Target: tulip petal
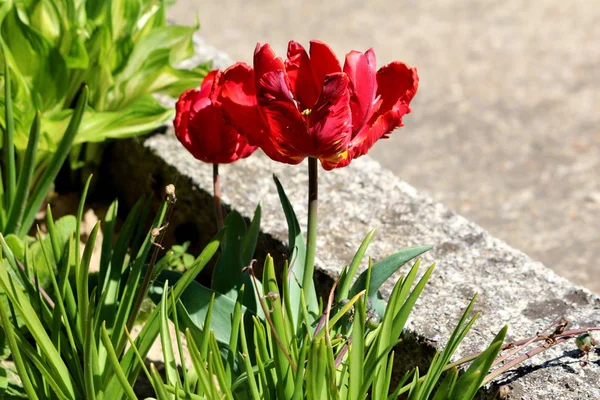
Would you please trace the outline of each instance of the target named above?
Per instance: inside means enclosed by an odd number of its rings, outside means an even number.
[[[223,74],[219,71],[213,71],[207,75],[202,84],[200,90],[191,89],[183,93],[176,104],[176,115],[174,121],[175,134],[182,144],[196,158],[207,163],[230,163],[250,155],[257,148],[248,144],[246,139],[240,135],[233,125],[226,118],[225,111],[216,99],[222,92]]]
[[[182,94],[176,104],[176,115],[174,121],[174,127],[175,133],[179,141],[191,152],[192,140],[189,135],[188,124],[190,117],[190,111],[192,106],[197,99],[201,98],[199,89],[189,89]]]
[[[309,49],[311,63],[311,67],[314,79],[318,87],[322,85],[327,75],[335,73],[342,72],[342,69],[339,62],[332,49],[326,44],[320,41],[314,40],[310,42],[310,51]]]
[[[258,82],[265,73],[279,70],[284,71],[285,67],[283,60],[275,54],[269,44],[265,44],[263,45],[257,44],[255,51],[253,64],[254,68],[256,86],[258,87]],[[286,77],[286,83],[289,83]]]
[[[290,41],[288,45],[287,58],[289,58],[285,61],[286,73],[289,79],[291,89],[294,94],[299,106],[300,111],[312,108],[317,100],[322,82],[314,82],[311,66],[311,62],[305,49],[298,43],[294,41]]]
[[[218,81],[221,74],[221,71],[217,70],[212,70],[205,76],[202,82],[200,87],[200,91],[203,97],[207,97],[212,89],[216,80],[218,83]]]
[[[351,158],[356,158],[367,153],[377,140],[385,138],[396,128],[402,126],[402,117],[410,112],[409,104],[418,89],[418,76],[415,68],[411,68],[400,62],[393,62],[380,69],[377,73],[377,102],[373,108],[373,114],[368,122],[352,140],[351,147]]]
[[[337,160],[347,149],[351,136],[352,125],[351,120],[350,95],[348,88],[349,84],[349,80],[346,74],[342,73],[326,75],[322,92],[315,106],[311,111],[308,119],[309,123],[309,134],[316,147],[316,151],[313,155],[323,159]]]
[[[259,145],[264,139],[267,127],[258,107],[256,96],[256,90],[254,82],[254,74],[252,69],[244,63],[237,63],[224,71],[220,93],[217,99],[224,109],[226,118],[231,122],[242,135],[246,136],[247,140],[254,145]]]
[[[354,136],[362,129],[364,124],[370,119],[377,89],[376,68],[376,63],[374,51],[370,48],[365,54],[357,51],[352,51],[347,54],[344,66],[344,71],[350,78],[352,95],[351,99],[353,134]]]
[[[269,127],[269,138],[259,145],[268,156],[278,161],[294,164],[301,162],[304,157],[311,155],[314,147],[308,136],[305,124],[285,80],[285,71],[279,70],[264,74],[259,81],[257,89],[258,102]]]
[[[377,71],[377,94],[381,99],[381,105],[376,115],[372,116],[374,120],[394,107],[398,103],[403,101],[408,107],[418,88],[418,84],[419,80],[416,68],[409,68],[406,64],[399,62],[393,62],[383,67]]]

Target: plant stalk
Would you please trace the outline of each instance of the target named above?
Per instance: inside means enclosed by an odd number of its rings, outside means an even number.
[[[219,172],[219,164],[214,162],[213,167],[213,182],[214,204],[217,228],[217,231],[219,231],[223,228],[224,224],[224,219],[223,210],[221,202],[221,188]]]
[[[311,286],[314,272],[314,266],[316,250],[318,215],[318,163],[317,158],[311,156],[308,160],[309,187],[308,189],[308,215],[307,238],[306,256],[302,284],[302,289],[306,291]]]
[[[162,245],[165,236],[166,230],[170,220],[175,202],[176,202],[175,189],[174,185],[167,185],[166,190],[166,196],[167,208],[163,224],[161,228],[154,228],[151,234],[154,238],[153,242],[154,248],[144,278],[128,320],[126,324],[127,329],[131,330],[139,313],[142,303],[147,293],[150,284],[150,280],[160,251],[164,249]]]

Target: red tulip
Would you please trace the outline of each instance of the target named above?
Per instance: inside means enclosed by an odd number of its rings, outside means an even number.
[[[393,62],[376,71],[374,51],[370,49],[364,53],[353,51],[347,54],[343,69],[330,47],[320,41],[311,41],[309,53],[297,42],[291,41],[288,46],[287,61],[277,57],[268,44],[256,48],[254,58],[254,85],[251,81],[251,72],[244,76],[244,97],[225,103],[227,108],[242,110],[253,121],[250,129],[242,129],[250,144],[259,145],[272,159],[296,165],[306,157],[318,157],[326,171],[348,165],[353,159],[365,154],[378,139],[386,137],[395,128],[402,126],[402,117],[410,112],[409,105],[418,88],[417,70],[399,62]]]
[[[249,145],[245,137],[235,128],[221,103],[223,91],[227,91],[229,96],[236,93],[235,80],[240,73],[250,69],[246,64],[238,63],[223,71],[215,70],[206,75],[199,89],[189,89],[181,95],[176,105],[176,114],[174,122],[175,132],[178,139],[195,158],[208,163],[225,164],[247,157],[253,153],[257,147]]]

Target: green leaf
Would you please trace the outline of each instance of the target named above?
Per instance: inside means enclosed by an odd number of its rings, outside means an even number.
[[[189,285],[208,263],[218,249],[221,241],[221,234],[219,233],[205,248],[197,259],[195,263],[179,280],[174,286],[173,293],[173,297],[175,301],[179,300],[182,294]],[[160,325],[158,316],[159,310],[155,309],[149,317],[135,341],[135,345],[139,354],[143,357],[145,357],[155,340],[160,330]],[[134,350],[130,349],[126,353],[122,359],[121,366],[125,372],[129,382],[134,382],[138,375],[143,363],[140,363]],[[123,389],[117,380],[111,378],[106,387],[105,398],[121,398]]]
[[[364,398],[365,394],[359,391],[362,385],[363,371],[363,364],[365,356],[365,332],[366,310],[364,299],[359,299],[356,304],[355,309],[354,323],[352,325],[352,342],[349,349],[349,377],[348,400],[359,400]]]
[[[180,296],[177,308],[179,321],[181,329],[190,329],[194,335],[195,338],[200,339],[200,333],[204,331],[203,327],[206,319],[211,299],[214,295],[214,311],[210,320],[210,329],[215,331],[215,336],[218,342],[227,345],[231,341],[232,321],[231,317],[234,313],[236,306],[236,301],[227,296],[223,295],[203,286],[195,281],[192,281]],[[183,276],[180,272],[164,270],[157,278],[154,284],[150,287],[149,294],[151,298],[157,305],[163,290],[162,285],[168,280],[172,286],[177,283]],[[252,313],[245,307],[242,306],[242,313],[245,319],[249,319]]]
[[[168,286],[168,282],[164,282],[163,291],[159,305],[160,309],[160,321],[161,325],[160,332],[160,336],[163,353],[163,358],[166,374],[166,381],[168,385],[179,386],[180,384],[179,379],[179,375],[172,345],[172,339],[170,333],[168,321],[168,304],[167,300]]]
[[[254,373],[250,359],[249,350],[246,337],[247,337],[245,327],[244,321],[240,319],[241,342],[242,352],[241,356],[247,377],[247,381],[249,389],[253,399],[257,399],[261,398],[259,392]],[[268,386],[264,386],[263,393],[268,392]],[[259,359],[257,365],[262,366],[263,364]]]
[[[112,108],[118,108],[127,105],[129,101],[147,92],[146,88],[151,87],[156,80],[160,80],[161,72],[167,67],[192,55],[194,50],[191,39],[195,31],[195,27],[190,27],[171,25],[151,30],[148,34],[140,38],[129,55],[126,66],[123,70],[115,76],[115,90],[118,94],[114,97],[121,101],[113,103]]]
[[[126,376],[120,364],[114,349],[107,330],[103,322],[101,329],[101,338],[104,345],[107,351],[109,363],[112,369],[114,374],[117,378],[122,387],[126,397],[131,400],[137,400],[137,397],[128,381]]]
[[[49,164],[43,173],[31,196],[31,199],[24,213],[23,224],[20,231],[21,236],[25,235],[33,223],[35,216],[55,179],[59,171],[67,156],[80,125],[84,109],[87,103],[88,90],[86,86],[82,92],[70,122],[60,143]]]
[[[325,339],[312,340],[311,349],[308,356],[308,360],[306,372],[307,399],[314,400],[324,399],[328,398],[327,393],[327,365],[326,361],[327,355],[327,347]]]
[[[432,248],[434,246],[417,246],[404,249],[392,255],[387,257],[373,265],[369,287],[367,293],[368,298],[373,299],[375,298],[379,289],[383,284],[389,278],[400,268],[407,262],[414,258],[419,256]],[[349,296],[353,296],[360,291],[366,289],[367,270],[362,272],[352,286],[349,292]]]
[[[336,301],[339,302],[349,296],[349,292],[351,283],[355,275],[373,236],[375,232],[374,229],[370,231],[362,242],[354,257],[346,273],[340,279],[336,293]]]
[[[6,176],[0,177],[5,183],[5,202],[4,206],[7,210],[11,209],[14,200],[16,196],[16,171],[15,160],[14,137],[14,124],[10,74],[9,65],[5,55],[4,63],[5,65],[4,71],[5,105],[5,124],[6,128],[4,133],[3,152],[3,165]],[[5,49],[2,45],[3,54],[5,54]],[[5,233],[11,233],[9,230]]]
[[[432,400],[445,400],[449,397],[453,390],[458,376],[458,368],[454,367],[447,371],[443,380],[437,389],[435,394]]]
[[[457,381],[451,396],[449,400],[473,399],[484,380],[486,375],[502,347],[507,332],[508,326],[505,326],[495,337],[489,347],[476,358],[467,370]]]
[[[258,239],[260,232],[260,226],[262,209],[262,205],[263,204],[259,203],[256,208],[250,226],[249,226],[243,239],[242,248],[242,266],[249,266],[254,256]]]
[[[0,268],[0,288],[5,292],[29,331],[33,337],[45,358],[49,368],[53,370],[56,377],[61,387],[72,398],[76,398],[74,383],[71,375],[60,354],[48,336],[44,327],[38,317],[36,312],[25,294],[11,283],[11,278],[5,268]],[[12,346],[11,349],[14,353]]]
[[[251,288],[253,287],[251,278],[248,272],[242,271],[249,263],[245,264],[242,258],[245,245],[252,246],[250,243],[246,244],[246,235],[257,235],[258,232],[252,232],[248,233],[245,222],[238,212],[232,210],[226,218],[224,223],[226,228],[224,245],[212,275],[211,288],[218,293],[224,294],[234,300],[237,299],[237,293],[242,285]],[[244,293],[243,305],[256,313],[258,308],[258,302],[255,291],[249,290]],[[252,237],[247,240],[252,242]],[[251,249],[253,254],[254,248]]]
[[[277,388],[278,398],[289,398],[293,395],[294,389],[294,382],[292,370],[295,369],[292,365],[289,353],[286,347],[290,340],[287,330],[282,308],[281,296],[275,274],[275,271],[272,257],[267,255],[263,271],[263,294],[269,300],[266,305],[269,309],[270,317],[272,321],[272,325],[270,325],[271,333],[278,343],[273,345],[274,351],[275,369],[278,377]]]
[[[296,308],[292,308],[293,316],[293,320],[296,321],[296,328],[301,325],[302,318],[302,314],[300,298],[302,289],[301,284],[303,280],[306,255],[306,249],[304,240],[297,217],[289,200],[278,178],[274,174],[273,178],[275,182],[282,207],[285,214],[288,227],[288,244],[290,251],[289,258],[290,262],[288,277],[288,283],[290,300],[291,304],[295,304],[300,305]],[[311,323],[319,317],[318,312],[318,301],[314,285],[312,285],[308,288],[304,288],[304,294],[311,319]]]
[[[108,274],[113,251],[113,245],[112,240],[103,240],[102,244],[98,278],[98,288],[101,293],[106,284],[107,285],[106,281]],[[114,236],[116,222],[118,211],[118,201],[116,200],[111,203],[106,213],[104,220],[104,228],[103,226],[104,237],[111,238]]]
[[[24,388],[27,394],[30,399],[39,399],[29,377],[28,370],[22,356],[13,331],[13,325],[8,316],[8,312],[5,308],[4,293],[0,297],[0,316],[2,321],[2,325],[10,346],[12,353],[14,362]]]

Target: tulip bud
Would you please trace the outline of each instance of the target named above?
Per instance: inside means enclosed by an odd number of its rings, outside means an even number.
[[[371,313],[368,317],[366,323],[366,327],[371,330],[375,329],[380,325],[381,321],[381,317],[376,313]]]
[[[585,333],[578,336],[575,341],[578,349],[583,352],[585,353],[589,353],[593,349],[596,344],[596,342],[594,338],[588,333]]]

